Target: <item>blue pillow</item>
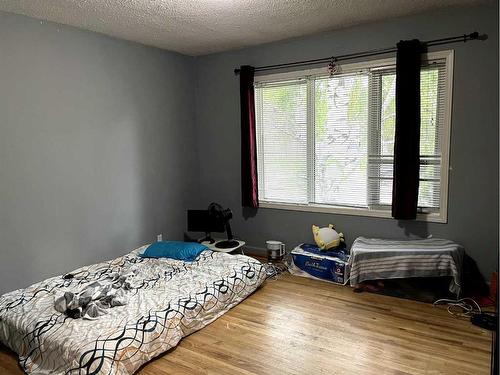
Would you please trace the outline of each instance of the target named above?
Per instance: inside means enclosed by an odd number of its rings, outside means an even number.
[[[161,242],[156,242],[148,246],[145,251],[141,254],[139,256],[147,258],[169,258],[186,261],[192,261],[196,259],[201,252],[208,249],[206,246],[195,242],[167,241],[159,241]]]

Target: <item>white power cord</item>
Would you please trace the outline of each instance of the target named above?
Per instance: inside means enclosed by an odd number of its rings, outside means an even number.
[[[470,317],[473,315],[483,313],[479,305],[476,301],[471,298],[464,298],[456,300],[450,299],[440,299],[436,300],[433,304],[435,306],[443,304],[448,305],[447,310],[450,314],[456,317]]]

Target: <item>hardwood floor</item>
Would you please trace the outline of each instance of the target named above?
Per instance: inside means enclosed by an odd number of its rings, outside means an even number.
[[[251,296],[212,324],[182,340],[178,347],[146,365],[138,373],[142,375],[163,374],[337,374],[435,374],[474,375],[489,374],[491,333],[471,325],[469,321],[455,318],[449,315],[444,308],[421,303],[367,293],[355,294],[350,288],[288,275],[284,275],[277,280],[268,282]],[[0,374],[22,374],[14,355],[2,347],[0,351]]]

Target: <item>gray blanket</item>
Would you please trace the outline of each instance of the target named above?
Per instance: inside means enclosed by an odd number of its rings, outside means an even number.
[[[388,240],[359,237],[354,242],[351,249],[350,264],[350,285],[354,286],[359,283],[369,280],[402,278],[419,277],[433,277],[448,276],[452,278],[449,289],[453,293],[459,295],[461,290],[461,275],[464,250],[461,246],[451,241],[443,239],[401,240]]]
[[[122,306],[127,304],[127,292],[132,290],[135,273],[133,270],[125,275],[118,272],[113,272],[106,275],[97,281],[86,284],[77,291],[68,290],[59,292],[55,297],[54,306],[57,311],[75,319],[81,318],[88,319],[94,319],[107,313],[107,309],[117,306]]]

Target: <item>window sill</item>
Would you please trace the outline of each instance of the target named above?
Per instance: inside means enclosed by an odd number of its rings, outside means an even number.
[[[306,205],[304,204],[280,203],[264,201],[259,201],[259,208],[274,209],[298,211],[324,213],[345,215],[371,217],[382,218],[396,220],[393,219],[389,210],[369,210],[361,208],[356,208],[325,205],[311,204]],[[417,214],[416,221],[443,223],[447,223],[446,215],[442,213],[430,213],[428,214]]]

